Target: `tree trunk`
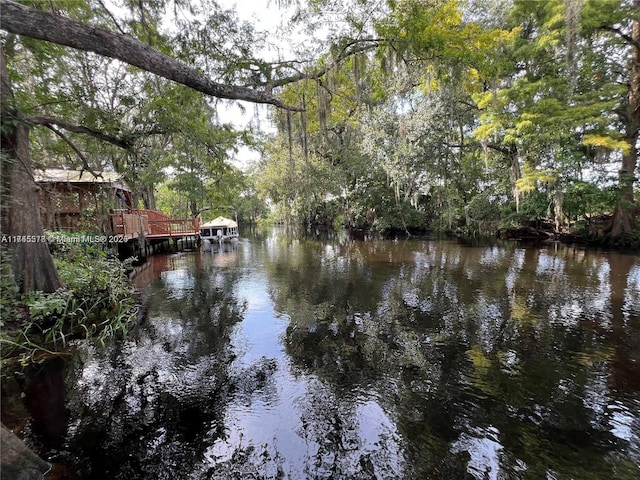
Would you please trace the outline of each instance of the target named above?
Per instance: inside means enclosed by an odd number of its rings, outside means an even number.
[[[633,232],[635,227],[635,215],[637,208],[634,198],[634,186],[638,153],[638,142],[640,127],[640,20],[635,19],[632,26],[632,36],[630,44],[631,52],[631,66],[627,108],[624,116],[625,126],[625,140],[629,145],[628,151],[623,152],[622,163],[619,173],[620,196],[614,212],[610,235],[613,241],[617,238]],[[634,0],[634,10],[640,15],[640,0]]]
[[[152,210],[157,210],[155,198],[154,186],[145,185],[141,187],[141,194],[145,209]]]
[[[563,207],[563,193],[557,181],[554,187],[554,213],[555,229],[556,233],[560,233],[562,226],[564,218]]]
[[[41,223],[38,196],[38,187],[34,180],[29,149],[28,129],[14,105],[14,98],[3,52],[0,47],[0,73],[1,87],[0,91],[1,105],[0,111],[2,122],[1,134],[2,228],[3,239],[13,278],[22,292],[37,290],[52,292],[62,286],[56,270],[48,245],[44,239],[44,231]]]
[[[196,200],[193,200],[193,199],[189,201],[189,207],[191,215],[192,218],[198,217],[197,216],[199,212],[199,209],[198,209]]]

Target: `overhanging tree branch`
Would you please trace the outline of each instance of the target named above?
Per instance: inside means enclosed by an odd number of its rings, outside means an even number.
[[[613,27],[608,25],[604,25],[599,27],[600,30],[607,31],[613,33],[617,35],[630,45],[636,48],[640,48],[640,43],[630,35],[626,34],[619,28]]]
[[[54,43],[80,50],[93,52],[110,58],[114,58],[217,98],[248,101],[254,103],[270,104],[290,111],[301,111],[299,107],[290,106],[273,96],[271,92],[244,87],[217,83],[205,75],[181,61],[170,57],[134,38],[87,25],[52,13],[35,10],[8,0],[0,0],[0,6],[2,13],[0,17],[0,27],[8,32]]]
[[[48,117],[37,116],[27,118],[26,121],[38,125],[42,125],[53,130],[51,127],[55,125],[68,131],[75,133],[86,134],[98,139],[105,141],[124,149],[129,149],[133,147],[133,141],[130,139],[125,139],[114,137],[88,127],[71,124],[62,120]]]
[[[333,69],[348,57],[375,49],[388,42],[382,39],[361,39],[351,41],[342,46],[341,50],[330,63],[315,71],[307,72],[301,72],[290,76],[272,80],[262,83],[263,85],[270,88],[282,86],[303,80],[311,80],[320,78]]]
[[[89,172],[96,178],[101,177],[102,175],[93,171],[89,165],[87,159],[83,154],[64,133],[60,131],[51,124],[45,124],[49,129],[58,136],[66,143],[67,143],[80,159],[83,165],[83,169]]]

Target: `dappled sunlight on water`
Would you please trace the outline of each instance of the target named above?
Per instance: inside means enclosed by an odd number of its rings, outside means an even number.
[[[432,241],[371,241],[294,239],[273,234],[249,239],[216,253],[192,253],[150,258],[148,270],[156,273],[137,286],[148,290],[149,316],[129,339],[100,348],[84,344],[66,369],[68,425],[62,450],[48,453],[52,459],[73,464],[79,478],[104,479],[439,479],[640,478],[640,257],[557,246],[526,248],[511,244],[475,247]]]

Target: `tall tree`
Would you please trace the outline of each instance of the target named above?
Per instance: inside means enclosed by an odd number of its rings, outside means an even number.
[[[2,237],[8,241],[7,245],[2,245],[3,255],[9,254],[9,263],[15,282],[23,291],[38,290],[53,292],[61,286],[48,246],[44,239],[44,231],[40,222],[37,186],[33,177],[29,147],[28,130],[21,113],[16,107],[3,49],[0,48],[0,77],[1,85],[0,94],[2,121],[0,129],[1,153]]]
[[[598,26],[599,30],[612,33],[623,40],[627,46],[628,55],[627,70],[627,89],[625,101],[616,109],[624,127],[623,141],[626,145],[622,147],[622,160],[619,175],[620,195],[614,214],[610,234],[614,241],[618,238],[633,232],[636,228],[635,221],[639,208],[638,202],[634,198],[634,185],[637,180],[638,154],[638,139],[640,135],[640,0],[634,0],[628,11],[629,15],[629,20],[615,19]]]
[[[486,88],[474,95],[481,112],[476,135],[487,145],[502,153],[511,167],[514,196],[517,206],[521,196],[527,192],[545,191],[552,195],[558,224],[561,216],[562,196],[568,182],[581,179],[583,171],[594,167],[595,160],[605,157],[622,162],[618,180],[620,193],[611,228],[612,242],[634,230],[634,213],[638,207],[633,196],[637,156],[638,122],[638,42],[633,38],[638,22],[638,3],[623,0],[580,2],[569,0],[546,0],[537,2],[515,1],[508,20],[522,32],[508,47],[497,52],[495,64],[487,69]]]
[[[112,32],[44,11],[34,10],[9,0],[0,0],[2,12],[0,19],[0,27],[11,33],[58,44],[116,59],[215,97],[220,98],[276,105],[282,108],[299,110],[284,104],[270,91],[271,84],[264,85],[262,89],[218,83],[188,64],[164,54],[150,46],[128,35]]]

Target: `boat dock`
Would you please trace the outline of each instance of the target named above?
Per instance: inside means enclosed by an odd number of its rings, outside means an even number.
[[[130,209],[116,210],[109,213],[113,235],[117,242],[120,250],[131,251],[136,251],[143,256],[154,252],[156,248],[164,244],[177,249],[180,241],[188,247],[195,247],[198,242],[200,231],[200,218],[176,219],[154,210]]]

